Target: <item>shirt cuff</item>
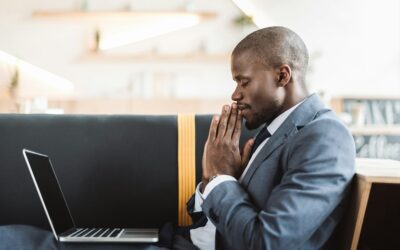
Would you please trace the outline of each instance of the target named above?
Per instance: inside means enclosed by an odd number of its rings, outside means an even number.
[[[198,212],[202,211],[201,205],[202,205],[204,198],[200,190],[201,188],[202,182],[201,182],[197,185],[195,193],[195,197],[194,212]]]
[[[223,182],[228,181],[237,181],[233,176],[227,175],[219,175],[213,179],[212,180],[212,181],[208,183],[202,195],[203,200],[207,198],[208,195],[215,187]]]

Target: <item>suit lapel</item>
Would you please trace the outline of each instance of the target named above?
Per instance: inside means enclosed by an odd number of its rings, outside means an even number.
[[[258,168],[264,160],[270,156],[278,147],[285,143],[289,134],[292,134],[294,129],[297,128],[290,123],[285,124],[285,123],[281,125],[286,125],[285,128],[280,129],[280,128],[274,133],[267,142],[257,155],[253,162],[252,163],[242,182],[243,186],[247,187],[253,175]]]
[[[289,137],[294,134],[306,124],[312,120],[313,120],[317,112],[323,109],[323,105],[315,94],[313,94],[310,96],[292,112],[284,122],[278,129],[270,138],[264,146],[260,151],[250,166],[248,171],[243,179],[242,184],[245,188],[248,186],[251,179],[254,174],[263,161],[269,157],[276,149],[286,142]]]

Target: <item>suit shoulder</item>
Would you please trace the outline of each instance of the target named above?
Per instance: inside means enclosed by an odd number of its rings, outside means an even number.
[[[327,134],[328,133],[337,133],[345,135],[349,137],[352,137],[350,132],[348,128],[336,115],[332,110],[326,109],[317,113],[315,117],[308,123],[303,126],[302,130],[305,129],[305,131],[310,132]]]

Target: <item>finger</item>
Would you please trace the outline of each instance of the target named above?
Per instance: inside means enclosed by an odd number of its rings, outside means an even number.
[[[212,119],[209,131],[209,137],[207,137],[211,140],[214,140],[216,138],[217,134],[218,125],[220,117],[218,115],[214,115]]]
[[[231,107],[231,113],[229,117],[229,120],[227,124],[227,128],[225,138],[228,138],[230,141],[233,137],[233,133],[235,129],[235,126],[237,118],[238,113],[237,104],[235,103],[233,103]]]
[[[254,139],[249,139],[245,144],[243,148],[242,155],[242,166],[245,167],[246,167],[250,159],[251,151],[254,143]]]
[[[218,134],[217,137],[222,139],[224,136],[226,132],[227,127],[227,123],[230,115],[230,106],[228,105],[224,105],[222,111],[222,113],[220,119],[219,125],[217,131]]]
[[[232,140],[235,145],[239,145],[240,136],[241,134],[242,120],[242,116],[240,111],[238,111],[238,114],[237,114],[235,127],[232,136]]]
[[[206,141],[203,152],[202,163],[202,178],[203,180],[207,180],[209,177],[207,169],[206,161],[207,157],[207,151],[208,141]]]

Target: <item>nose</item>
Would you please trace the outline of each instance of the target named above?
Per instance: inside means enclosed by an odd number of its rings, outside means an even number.
[[[237,86],[232,94],[231,99],[234,101],[240,101],[243,97],[243,95],[240,89],[240,86]]]

